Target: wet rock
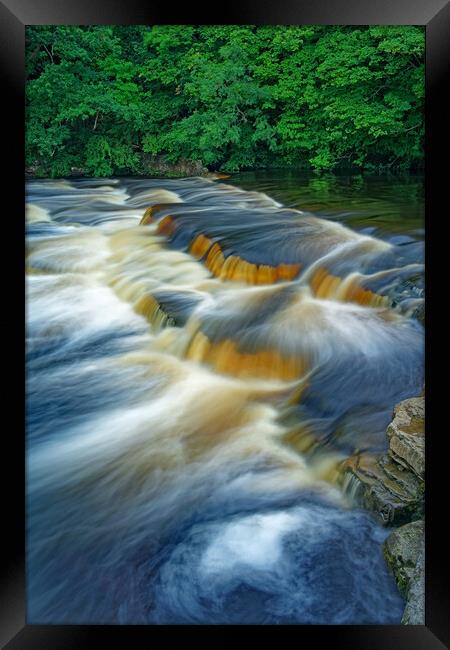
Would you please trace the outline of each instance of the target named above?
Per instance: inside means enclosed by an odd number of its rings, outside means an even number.
[[[423,513],[423,487],[421,483],[414,475],[405,471],[387,457],[378,458],[368,455],[361,455],[352,457],[346,461],[341,468],[344,473],[343,483],[345,491],[350,493],[353,500],[377,514],[384,525],[399,525],[421,517]]]
[[[424,601],[425,587],[425,554],[423,550],[421,551],[410,585],[407,601],[402,619],[402,624],[411,624],[424,625],[425,623]]]
[[[425,444],[424,427],[425,410],[423,397],[418,397],[405,400],[399,403],[394,410],[394,418],[387,430],[387,434],[389,441],[389,454],[394,462],[404,467],[406,470],[414,472],[418,478],[423,479],[425,470],[424,453]]]
[[[406,600],[406,605],[402,620],[402,624],[424,624],[424,520],[412,522],[394,530],[386,540],[383,549],[385,559],[394,575],[399,591]]]
[[[393,420],[387,429],[389,448],[387,453],[379,457],[368,454],[361,454],[350,457],[341,466],[341,481],[344,489],[352,499],[366,508],[375,512],[385,525],[396,526],[422,518],[424,510],[424,441],[424,396],[401,401],[395,408]]]
[[[392,302],[392,306],[397,308],[403,314],[418,321],[423,325],[425,321],[425,296],[424,273],[421,272],[403,280],[400,284],[394,287],[388,293]],[[418,259],[413,261],[420,262],[421,254]],[[422,247],[420,242],[415,243]]]

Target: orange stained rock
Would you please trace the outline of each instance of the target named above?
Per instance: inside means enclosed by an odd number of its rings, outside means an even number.
[[[324,268],[320,267],[314,274],[311,279],[310,283],[313,290],[316,295],[319,288],[322,282],[328,274]]]
[[[221,279],[247,283],[248,284],[271,284],[281,280],[291,280],[298,274],[301,267],[300,264],[281,264],[277,267],[266,265],[258,265],[247,261],[236,255],[230,255],[226,259],[218,242],[213,243],[209,238],[202,234],[195,238],[191,244],[190,249],[191,254],[198,259],[202,258],[207,254],[205,264],[212,274]]]
[[[231,272],[229,275],[229,279],[240,282],[249,282],[251,278],[256,282],[257,274],[257,269],[255,265],[248,262],[238,257],[236,263],[231,268]]]
[[[280,281],[286,281],[294,279],[298,275],[301,264],[281,264],[277,266],[259,265],[249,262],[236,255],[225,256],[219,243],[213,241],[201,232],[190,244],[189,251],[196,259],[204,258],[204,264],[213,275],[221,279],[252,284],[272,284]],[[169,236],[174,233],[175,225],[173,218],[169,214],[159,222],[157,233]]]
[[[152,214],[153,206],[151,206],[145,210],[144,214],[140,222],[140,225],[147,225],[147,224],[152,222],[153,218],[153,212]]]
[[[199,330],[194,336],[186,352],[186,357],[191,360],[196,361],[201,361],[206,357],[207,352],[211,345],[208,338]]]
[[[337,300],[352,302],[373,307],[384,306],[389,302],[387,298],[360,286],[356,283],[356,279],[348,283],[346,279],[339,278],[330,274],[323,268],[319,268],[312,277],[310,284],[317,298],[333,298]]]
[[[210,270],[213,275],[219,276],[225,261],[225,259],[221,249],[218,243],[214,243],[210,249],[207,255],[205,263],[206,267]]]
[[[278,269],[278,275],[279,279],[286,280],[291,280],[295,278],[298,274],[300,270],[301,266],[300,264],[281,264],[277,267]]]
[[[257,273],[258,284],[270,284],[274,283],[277,279],[277,273],[275,268],[267,265],[260,265],[258,268],[258,275]]]
[[[173,217],[168,215],[161,219],[158,223],[157,233],[168,237],[172,235],[175,230],[175,223]]]
[[[145,225],[152,222],[154,217],[157,212],[170,207],[173,203],[160,203],[162,204],[157,204],[150,206],[146,209],[142,218],[139,225]]]
[[[383,306],[388,304],[388,298],[375,293],[369,290],[366,290],[358,286],[352,285],[346,290],[345,294],[345,298],[350,301],[357,302],[358,304],[372,306],[372,307]]]
[[[332,297],[334,294],[333,288],[334,290],[336,287],[336,279],[339,285],[340,279],[332,275],[325,275],[317,288],[316,293],[317,298],[323,298]]]
[[[236,267],[237,276],[236,279],[245,282],[254,284],[258,283],[258,279],[259,269],[257,265],[248,262],[244,260],[240,260],[240,261]],[[235,277],[232,278],[235,279]]]
[[[242,282],[249,284],[272,284],[280,280],[290,280],[297,276],[300,269],[300,264],[281,264],[276,267],[268,265],[258,265],[244,260],[238,256],[232,255],[227,257],[221,270],[220,279]]]
[[[234,270],[239,263],[239,257],[233,255],[229,255],[231,256],[227,257],[221,270],[220,279],[232,279],[234,274]]]
[[[199,260],[208,252],[212,245],[212,241],[204,235],[200,233],[193,241],[190,246],[190,253]]]
[[[238,377],[250,377],[275,380],[290,381],[297,379],[305,373],[305,362],[299,357],[284,357],[276,350],[263,350],[253,353],[247,353],[239,351],[235,342],[229,339],[224,340],[213,344],[200,330],[194,336],[186,353],[187,358],[195,361],[207,363],[220,373],[232,375]]]
[[[134,308],[136,312],[146,317],[150,322],[160,308],[158,301],[151,295],[144,295],[135,303]]]

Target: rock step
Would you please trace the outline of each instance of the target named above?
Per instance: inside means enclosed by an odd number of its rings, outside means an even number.
[[[424,510],[424,473],[425,461],[424,456],[425,442],[424,419],[424,395],[402,401],[395,407],[393,420],[386,431],[390,447],[385,455],[378,457],[367,454],[350,457],[340,466],[341,484],[351,488],[352,497],[362,506],[375,512],[385,525],[397,526],[422,518]]]

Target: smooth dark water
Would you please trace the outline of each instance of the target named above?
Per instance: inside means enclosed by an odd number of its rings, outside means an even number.
[[[29,623],[124,624],[218,623],[399,624],[404,604],[382,557],[382,543],[388,533],[372,516],[355,505],[336,480],[336,466],[356,450],[380,451],[385,445],[385,428],[396,402],[419,393],[423,382],[423,328],[413,311],[423,299],[423,205],[420,179],[353,179],[258,173],[235,175],[224,183],[201,179],[89,179],[29,182],[27,189],[27,585]],[[307,454],[290,442],[300,431],[316,440],[315,454]],[[147,207],[160,206],[147,225],[139,225]]]
[[[419,239],[424,238],[424,196],[425,188],[423,175],[338,175],[332,174],[318,175],[310,173],[280,171],[276,172],[245,172],[233,174],[226,182],[248,190],[264,191],[285,206],[312,212],[319,216],[338,220],[355,229],[366,229],[376,236],[391,235],[409,235]]]

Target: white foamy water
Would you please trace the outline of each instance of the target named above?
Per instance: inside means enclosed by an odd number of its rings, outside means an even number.
[[[301,526],[301,517],[285,512],[278,512],[266,515],[253,515],[245,519],[228,524],[222,532],[213,540],[202,558],[201,569],[206,573],[225,572],[234,569],[236,565],[243,564],[263,570],[268,570],[278,563],[282,553],[282,539],[285,534]]]

